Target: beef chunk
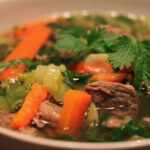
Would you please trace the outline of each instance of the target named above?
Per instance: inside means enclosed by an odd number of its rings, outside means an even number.
[[[6,128],[10,128],[11,126],[12,121],[15,116],[15,114],[11,114],[11,113],[4,111],[0,111],[0,126]]]
[[[99,109],[100,114],[102,114],[107,111],[110,111],[112,116],[118,117],[119,118],[123,118],[127,116],[131,116],[132,118],[136,117],[137,114],[139,109],[137,95],[135,89],[130,85],[126,85],[119,83],[109,82],[100,81],[92,83],[91,83],[86,86],[86,90],[92,97],[92,101],[96,104]]]
[[[39,110],[36,115],[36,117],[34,117],[33,122],[38,128],[42,128],[46,126],[44,125],[48,125],[47,124],[53,127],[55,127],[57,124],[59,120],[60,115],[61,107],[47,100],[48,101],[44,101],[41,105]]]

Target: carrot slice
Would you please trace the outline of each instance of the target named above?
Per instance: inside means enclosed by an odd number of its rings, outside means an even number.
[[[19,64],[17,64],[9,67],[4,71],[0,74],[0,80],[7,80],[9,78],[14,78],[20,74],[21,73],[25,72],[26,68],[25,64],[21,63]]]
[[[99,80],[113,82],[118,82],[120,83],[124,80],[122,79],[126,79],[130,81],[131,82],[135,81],[134,80],[134,78],[131,74],[123,73],[98,73],[100,74],[96,74],[92,75],[91,79],[89,80]]]
[[[18,46],[14,49],[12,53],[11,52],[4,61],[4,62],[8,62],[12,60],[21,59],[26,59],[24,58],[33,59],[37,53],[40,49],[43,44],[45,43],[48,38],[52,33],[52,29],[49,28],[45,26],[41,26],[37,28],[27,36],[26,37],[23,41],[20,42]]]
[[[27,127],[30,123],[33,118],[40,107],[41,103],[45,100],[48,94],[48,93],[47,89],[43,86],[37,83],[34,83],[31,90],[26,97],[24,102],[21,108],[14,119],[12,123],[12,127],[13,129],[17,129],[21,127]]]
[[[45,26],[45,23],[43,22],[39,22],[34,24],[28,25],[24,28],[26,29],[18,29],[13,32],[15,33],[13,33],[16,38],[23,38],[29,34],[35,29],[42,26]]]
[[[58,133],[61,134],[67,134],[73,136],[77,135],[79,132],[82,125],[83,120],[85,112],[86,112],[90,103],[91,97],[90,95],[83,91],[77,90],[68,90],[65,96],[64,100],[64,104],[61,113],[58,128]]]
[[[70,68],[73,72],[78,73],[84,74],[85,73],[95,74],[96,73],[113,73],[114,71],[111,64],[108,62],[103,61],[100,61],[96,62],[79,62],[76,64],[71,64]]]

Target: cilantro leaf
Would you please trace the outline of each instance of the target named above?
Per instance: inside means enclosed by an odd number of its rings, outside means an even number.
[[[150,69],[149,67],[150,61],[149,57],[150,59],[150,41],[144,41],[140,43],[139,49],[138,53],[137,53],[135,58],[134,65],[135,78],[134,85],[136,88],[140,88],[141,86],[142,81],[143,79],[145,83],[148,88],[150,87]]]
[[[89,50],[90,50],[94,49],[96,52],[101,53],[106,53],[109,45],[112,41],[118,38],[118,35],[114,34],[108,34],[106,30],[106,28],[100,28],[96,29],[94,28],[95,29],[91,29],[90,33],[88,33],[86,38],[87,40],[87,45]]]
[[[149,67],[150,63],[150,41],[146,41],[142,42],[142,43],[144,47],[144,51],[142,52],[143,58],[143,62],[144,60],[143,65],[143,79],[147,87],[150,87],[150,65]]]
[[[135,88],[139,89],[140,88],[141,88],[142,79],[143,73],[143,58],[141,54],[141,52],[142,46],[140,42],[138,42],[139,48],[137,49],[136,54],[133,65],[134,67],[134,73],[135,75],[134,84],[133,84]]]
[[[55,49],[60,51],[62,50],[66,51],[69,50],[73,50],[75,52],[80,52],[85,51],[87,47],[86,44],[85,45],[82,41],[75,37],[69,34],[61,34],[58,38],[58,39],[55,44],[54,47]]]
[[[145,127],[140,124],[138,123],[140,122],[134,121],[133,120],[131,121],[126,124],[121,128],[124,133],[124,134],[137,135],[147,137],[148,136],[147,131],[148,133],[147,127]],[[149,135],[150,137],[150,134]]]
[[[39,66],[40,62],[36,61],[37,62],[34,62],[28,59],[24,59],[20,60],[20,61],[25,64],[28,68],[29,69],[31,70],[36,68],[38,64]]]
[[[70,34],[76,37],[80,37],[84,35],[86,32],[85,28],[84,28],[81,26],[62,26],[62,27],[58,29],[61,31],[59,31],[62,35],[62,33],[65,34]]]
[[[110,62],[113,66],[115,68],[119,68],[120,70],[123,69],[123,68],[125,64],[127,68],[131,66],[131,62],[133,62],[135,55],[137,47],[137,41],[134,39],[130,37],[125,36],[121,36],[123,37],[120,37],[116,40],[114,42],[110,47],[114,52],[114,53],[109,54],[109,58],[108,58]]]
[[[79,52],[83,52],[90,51],[94,50],[95,52],[102,53],[106,52],[105,46],[112,42],[114,39],[118,38],[118,36],[114,34],[109,35],[106,30],[105,28],[94,29],[94,27],[85,37],[86,43],[88,44],[86,44],[83,42],[78,38],[70,34],[64,33],[59,35],[59,36],[54,46],[55,49],[59,51],[62,50],[66,51],[71,50],[76,53]]]
[[[108,134],[105,139],[107,141],[124,141],[126,139],[130,138],[132,136],[137,135],[142,137],[149,138],[150,136],[149,127],[148,129],[147,125],[142,124],[136,121],[130,120],[132,121],[130,121],[126,124],[120,128],[112,131],[109,136]]]
[[[103,41],[103,39],[107,36],[107,32],[105,28],[100,28],[96,30],[94,27],[93,30],[92,28],[89,34],[87,34],[87,42],[88,46],[92,48],[94,44],[95,45],[98,44]]]

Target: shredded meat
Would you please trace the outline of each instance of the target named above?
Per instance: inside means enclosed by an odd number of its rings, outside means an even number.
[[[33,120],[33,122],[38,128],[42,128],[46,126],[45,125],[49,124],[50,126],[55,127],[56,127],[57,124],[59,120],[60,115],[61,107],[47,100],[48,101],[44,101],[41,105],[39,111],[40,112],[37,112],[36,116]]]
[[[137,94],[134,88],[130,85],[126,85],[119,83],[109,82],[99,81],[97,82],[91,83],[86,86],[86,90],[92,97],[92,101],[96,104],[99,109],[100,114],[102,114],[106,112],[106,111],[110,111],[111,112],[111,116],[113,116],[120,119],[121,118],[123,118],[127,116],[131,116],[131,118],[135,118],[138,113],[139,108]]]

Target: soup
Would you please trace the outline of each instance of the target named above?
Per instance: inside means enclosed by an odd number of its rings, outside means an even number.
[[[86,16],[78,15],[73,15],[69,18],[59,17],[55,19],[50,19],[46,21],[41,21],[31,24],[17,26],[0,34],[0,104],[0,126],[14,130],[23,133],[41,137],[61,140],[74,141],[107,142],[112,142],[142,139],[150,137],[150,112],[149,108],[150,104],[149,90],[150,84],[150,71],[149,66],[150,62],[149,58],[150,54],[150,24],[149,20],[138,18],[134,19],[122,14],[113,17],[109,15],[91,14]]]

